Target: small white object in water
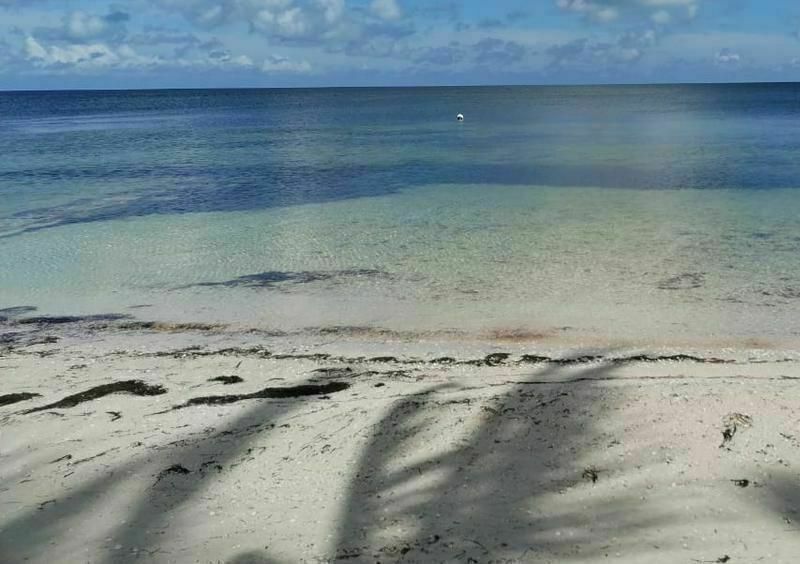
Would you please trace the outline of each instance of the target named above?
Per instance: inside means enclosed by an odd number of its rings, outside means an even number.
[[[457,121],[461,122],[464,121],[464,115],[460,113],[458,114],[457,115]]]

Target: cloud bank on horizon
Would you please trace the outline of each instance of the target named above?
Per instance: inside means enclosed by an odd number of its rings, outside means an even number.
[[[0,0],[0,89],[63,88],[481,84],[529,84],[800,80],[800,6],[789,0],[495,0],[167,0]]]

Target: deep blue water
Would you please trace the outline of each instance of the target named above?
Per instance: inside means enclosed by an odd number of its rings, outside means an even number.
[[[5,235],[64,224],[148,215],[265,208],[383,194],[418,185],[479,183],[513,185],[582,186],[645,189],[749,189],[794,188],[800,185],[800,86],[793,84],[734,85],[266,90],[95,91],[0,93],[0,228]],[[453,116],[462,111],[468,119],[458,125]]]

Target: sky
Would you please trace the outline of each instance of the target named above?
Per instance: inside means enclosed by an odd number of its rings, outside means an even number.
[[[0,90],[93,88],[264,87],[507,84],[548,84],[786,81],[800,80],[800,1],[791,0],[117,0],[0,0]]]

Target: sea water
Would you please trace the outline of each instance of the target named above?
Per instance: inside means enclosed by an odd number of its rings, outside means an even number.
[[[0,93],[0,309],[32,305],[41,314],[125,313],[144,319],[207,321],[278,330],[347,326],[516,338],[692,343],[799,344],[800,340],[800,86],[792,84],[728,85],[273,90],[206,90]]]

